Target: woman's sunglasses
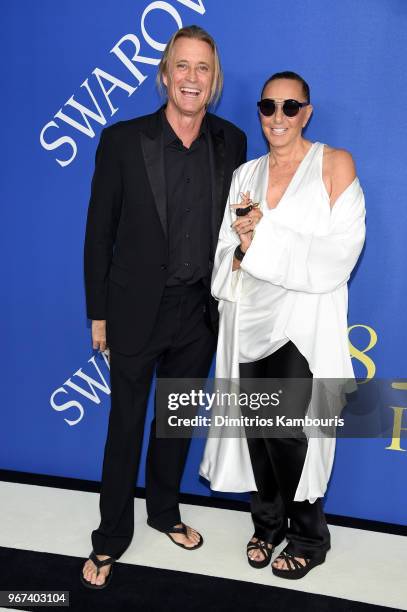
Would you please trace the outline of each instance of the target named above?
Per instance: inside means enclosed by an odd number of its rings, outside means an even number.
[[[291,99],[284,100],[283,102],[277,102],[272,99],[265,98],[257,102],[257,105],[261,113],[265,116],[271,116],[275,113],[277,105],[281,106],[284,114],[289,117],[294,117],[299,113],[300,109],[310,104],[307,102],[298,102],[297,100]]]

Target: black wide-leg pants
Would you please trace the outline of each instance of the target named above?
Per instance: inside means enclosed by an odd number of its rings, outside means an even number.
[[[292,437],[248,437],[248,446],[256,484],[258,491],[251,494],[251,510],[255,531],[255,536],[276,546],[286,537],[288,541],[287,552],[302,558],[314,558],[323,556],[330,547],[330,536],[320,498],[311,504],[309,501],[295,502],[294,497],[300,478],[307,450],[307,439],[302,432],[296,431]],[[269,356],[256,362],[240,363],[240,377],[248,379],[257,378],[277,378],[284,379],[285,401],[290,404],[290,414],[303,418],[306,412],[312,389],[312,376],[307,361],[291,341]],[[288,379],[300,379],[291,383]]]
[[[134,527],[134,492],[142,444],[145,418],[150,389],[155,367],[157,378],[203,378],[207,377],[216,346],[216,337],[207,322],[206,308],[209,290],[200,283],[191,287],[176,287],[166,289],[162,298],[156,324],[148,345],[140,353],[130,356],[111,351],[111,408],[104,457],[100,501],[101,522],[99,528],[92,533],[92,545],[96,554],[104,554],[119,558],[131,543]],[[148,523],[159,530],[168,531],[180,521],[178,501],[180,483],[190,442],[188,438],[173,439],[156,437],[154,417],[151,426],[146,468],[146,499]]]

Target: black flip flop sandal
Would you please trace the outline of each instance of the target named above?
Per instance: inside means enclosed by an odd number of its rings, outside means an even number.
[[[275,561],[281,559],[285,561],[287,569],[280,569],[272,567],[273,574],[279,577],[289,579],[299,579],[303,577],[312,569],[325,562],[325,556],[312,559],[304,558],[305,564],[304,566],[296,559],[294,555],[286,552],[284,549],[276,558]]]
[[[95,565],[97,569],[97,575],[99,575],[99,571],[101,567],[108,565],[112,566],[109,573],[106,577],[105,582],[101,585],[92,584],[92,583],[84,578],[82,569],[80,576],[82,584],[86,587],[92,589],[102,589],[106,587],[110,582],[113,571],[113,565],[116,559],[109,557],[104,560],[99,560],[93,550],[89,557],[89,558]]]
[[[270,548],[268,547],[268,543],[259,539],[255,542],[249,541],[247,545],[247,559],[250,566],[254,568],[259,569],[266,567],[270,563],[272,554],[274,547]],[[264,559],[259,561],[250,558],[248,553],[252,550],[260,550],[264,556]],[[257,537],[256,535],[252,537]]]
[[[187,527],[183,522],[181,527],[173,527],[170,532],[164,532],[170,539],[174,544],[188,551],[195,550],[201,547],[204,541],[202,535],[198,533],[200,540],[195,546],[189,547],[177,542],[172,538],[171,533],[181,533],[188,537]]]

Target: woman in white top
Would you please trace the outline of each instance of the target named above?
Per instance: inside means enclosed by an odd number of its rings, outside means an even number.
[[[245,164],[235,171],[218,243],[212,280],[212,293],[219,301],[220,323],[216,370],[216,378],[303,378],[302,390],[287,386],[295,409],[301,416],[317,414],[315,393],[316,379],[353,379],[353,372],[347,340],[347,282],[362,249],[365,233],[364,199],[351,155],[345,151],[306,140],[301,134],[312,113],[309,88],[303,78],[292,72],[276,73],[265,82],[258,107],[262,128],[270,149],[269,154]],[[269,564],[273,548],[286,537],[289,544],[272,564],[273,573],[284,578],[300,578],[317,565],[323,563],[331,542],[321,502],[329,479],[336,439],[310,435],[305,427],[301,435],[289,438],[262,437],[250,438],[210,437],[207,442],[200,473],[210,481],[212,489],[224,491],[253,491],[251,507],[255,531],[247,550],[249,565],[259,568]],[[336,414],[340,395],[333,390],[327,409]],[[238,208],[250,209],[247,214],[240,216]]]

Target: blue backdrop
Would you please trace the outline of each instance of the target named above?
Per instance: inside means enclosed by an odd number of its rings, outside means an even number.
[[[407,88],[404,78],[407,53],[407,3],[403,0],[292,0],[288,5],[272,0],[233,0],[172,0],[156,2],[145,0],[71,0],[68,4],[53,1],[2,0],[1,38],[3,42],[1,114],[2,118],[1,179],[3,271],[1,308],[2,372],[2,425],[0,435],[0,468],[99,480],[109,409],[108,370],[102,356],[93,356],[85,310],[82,268],[83,235],[96,146],[102,126],[153,111],[161,102],[153,84],[164,43],[178,26],[196,23],[208,30],[218,42],[225,74],[225,90],[216,112],[246,130],[249,142],[248,159],[264,154],[265,148],[255,106],[262,83],[272,72],[289,69],[301,73],[310,84],[314,112],[306,137],[352,151],[366,196],[368,232],[367,244],[350,288],[350,347],[357,375],[387,378],[390,384],[405,376],[407,274],[406,208],[407,176],[405,168]],[[391,439],[391,431],[386,439],[340,440],[325,510],[336,514],[401,523],[406,523],[407,491],[405,484],[407,439]],[[211,491],[197,475],[203,441],[194,439],[182,486],[183,491],[208,495]],[[407,428],[407,388],[400,386],[385,409],[402,426]],[[138,483],[144,485],[144,452]],[[86,375],[97,381],[90,387]]]

